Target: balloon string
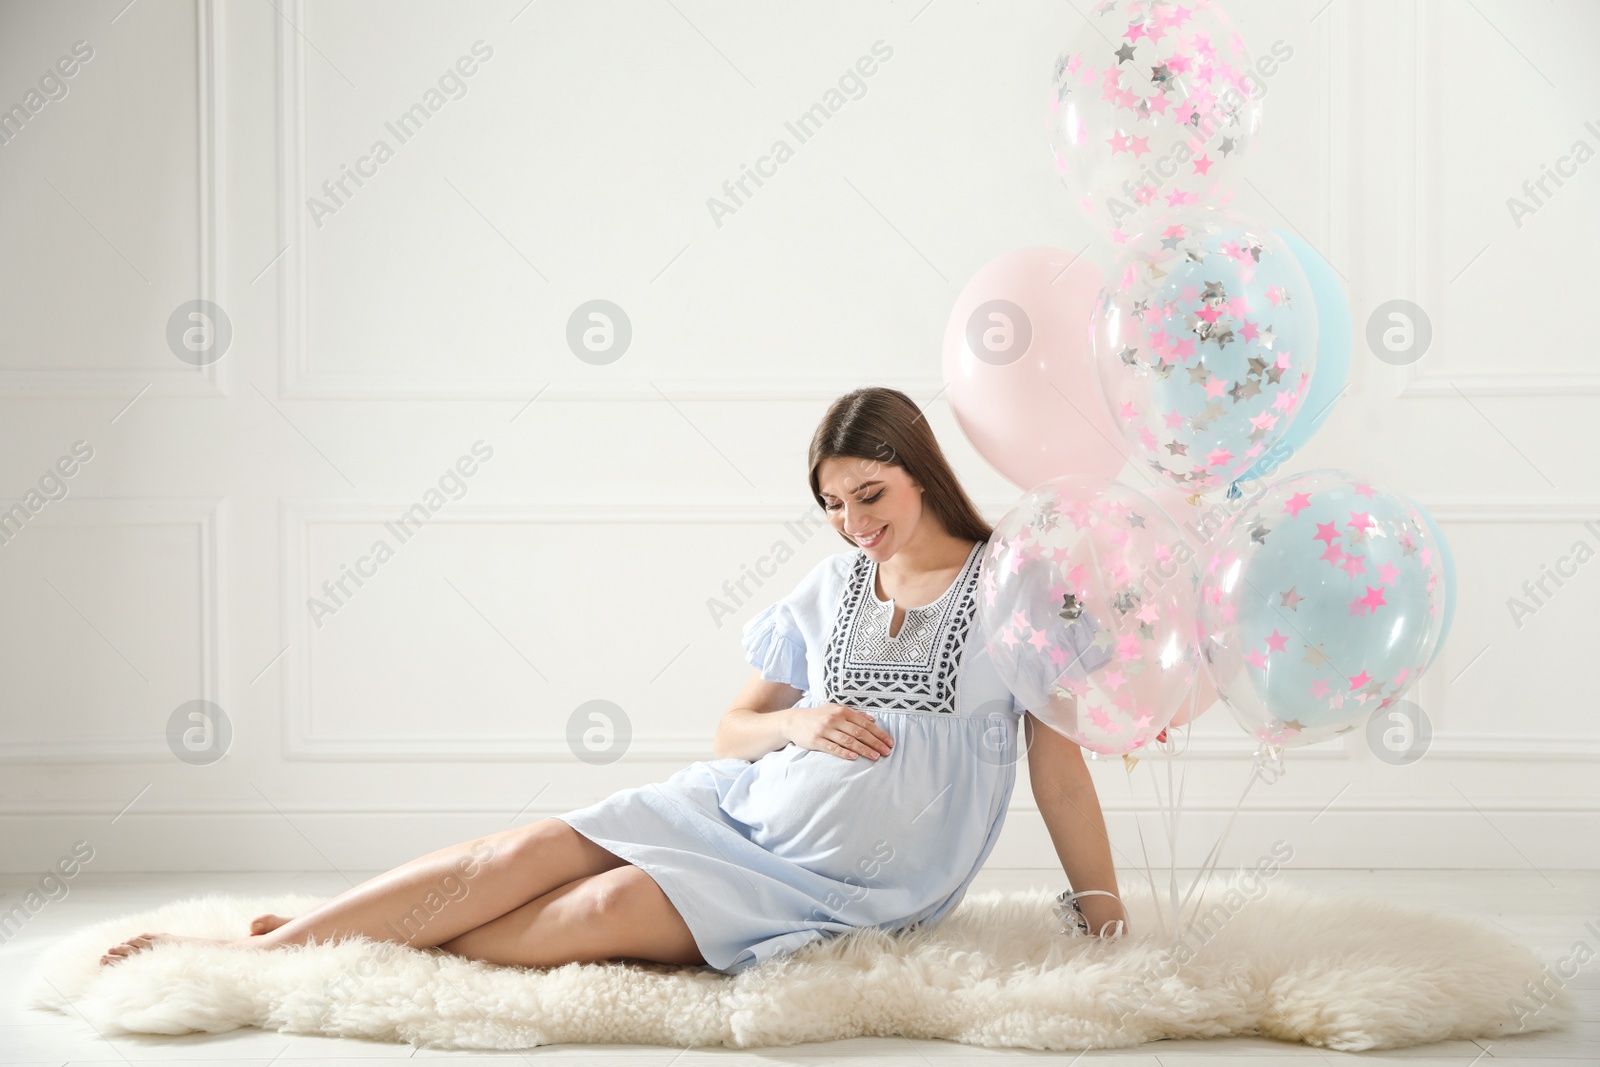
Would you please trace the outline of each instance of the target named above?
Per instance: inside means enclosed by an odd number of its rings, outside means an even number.
[[[1158,902],[1155,911],[1165,941],[1169,930],[1176,933],[1178,917],[1177,874],[1178,833],[1181,815],[1181,793],[1186,783],[1188,760],[1184,760],[1184,772],[1175,787],[1173,780],[1172,757],[1176,754],[1173,739],[1169,737],[1167,741],[1156,745],[1166,757],[1167,789],[1163,794],[1158,778],[1152,775],[1151,784],[1156,800],[1169,850],[1168,877],[1168,894],[1171,907],[1171,922],[1169,927],[1166,914]],[[1189,715],[1183,727],[1185,734],[1183,753],[1187,754],[1191,737],[1193,720],[1197,711],[1198,689],[1191,689],[1189,695]]]
[[[1146,862],[1144,874],[1151,889],[1153,900],[1158,893],[1148,862],[1148,857],[1146,853]],[[1136,825],[1139,825],[1138,814],[1136,809],[1134,812]],[[1143,847],[1142,825],[1140,827],[1141,847]],[[1131,796],[1132,786],[1130,777],[1129,786]],[[1091,757],[1096,756],[1096,754],[1091,752]],[[1131,769],[1127,772],[1131,776]],[[1083,891],[1086,893],[1095,891]]]
[[[1216,864],[1220,860],[1221,850],[1230,833],[1239,810],[1257,778],[1256,768],[1252,767],[1250,775],[1245,787],[1235,804],[1222,833],[1202,863],[1201,868],[1183,899],[1182,906],[1186,907],[1195,890],[1209,877]],[[1185,938],[1198,915],[1199,906],[1203,899],[1203,895],[1196,902],[1194,913],[1184,931]]]
[[[1184,725],[1184,765],[1175,794],[1172,780],[1173,770],[1170,755],[1167,761],[1168,795],[1172,802],[1171,813],[1171,828],[1169,854],[1169,901],[1171,909],[1171,929],[1176,932],[1179,914],[1177,864],[1179,829],[1182,811],[1182,797],[1188,771],[1192,726],[1197,713],[1198,687],[1190,692],[1190,714]]]
[[[1157,806],[1162,818],[1162,826],[1163,834],[1170,848],[1172,843],[1172,830],[1169,806],[1167,802],[1167,795],[1162,793],[1158,779],[1153,774],[1151,783]]]
[[[1204,858],[1181,903],[1186,906],[1198,887],[1206,880],[1214,869],[1226,839],[1230,832],[1235,818],[1256,779],[1253,771],[1232,810],[1222,832]]]
[[[1169,892],[1173,870],[1172,857],[1175,853],[1176,845],[1176,821],[1173,803],[1175,799],[1171,781],[1171,755],[1166,746],[1158,743],[1158,748],[1167,756],[1168,790],[1163,795],[1158,778],[1152,771],[1151,784],[1162,819],[1162,825],[1169,851]],[[1155,902],[1155,909],[1165,935],[1167,928],[1165,911],[1158,898]],[[1175,932],[1175,922],[1171,928]]]
[[[1151,889],[1153,900],[1156,896],[1158,891],[1151,872],[1148,862],[1148,857],[1146,857],[1146,865],[1143,873]],[[1134,811],[1137,826],[1138,823],[1138,812]],[[1142,830],[1142,826],[1140,830],[1141,842],[1143,846]],[[1130,780],[1130,793],[1132,788]]]
[[[1179,831],[1182,810],[1181,797],[1186,781],[1188,759],[1184,759],[1184,771],[1177,784],[1173,782],[1173,758],[1178,752],[1174,738],[1170,734],[1167,740],[1158,746],[1166,757],[1168,786],[1164,797],[1161,792],[1158,779],[1152,779],[1158,802],[1165,817],[1165,827],[1169,850],[1168,877],[1168,896],[1171,909],[1171,929],[1176,933],[1178,913],[1177,862]],[[1187,755],[1197,701],[1197,690],[1190,690],[1190,715],[1183,727],[1185,734],[1183,753]],[[1165,929],[1165,917],[1163,913],[1163,924]]]
[[[1133,812],[1138,830],[1142,854],[1144,859],[1146,879],[1150,886],[1153,900],[1157,897],[1158,890],[1154,881],[1153,874],[1145,841],[1142,831],[1142,822],[1139,811],[1134,807]],[[1132,779],[1133,769],[1129,767],[1125,776],[1130,793],[1130,799],[1134,798]],[[1161,917],[1158,907],[1157,915],[1164,941],[1167,933],[1164,921]]]

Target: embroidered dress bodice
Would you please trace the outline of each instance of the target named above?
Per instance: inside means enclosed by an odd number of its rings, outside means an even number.
[[[952,714],[956,709],[956,683],[962,654],[975,621],[982,543],[974,546],[957,577],[938,599],[924,606],[906,609],[898,632],[890,636],[895,604],[877,598],[877,564],[862,553],[850,569],[827,652],[825,674],[827,701],[868,710],[877,709]]]

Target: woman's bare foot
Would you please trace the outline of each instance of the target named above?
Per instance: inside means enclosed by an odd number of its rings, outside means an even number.
[[[246,948],[259,947],[259,942],[253,943],[247,939],[241,940],[216,939],[161,933],[150,933],[146,932],[128,939],[110,948],[100,959],[100,965],[108,965],[116,963],[137,953],[160,944],[186,942]]]
[[[250,933],[253,937],[272,932],[290,921],[293,917],[284,917],[269,913],[257,917],[250,922]]]

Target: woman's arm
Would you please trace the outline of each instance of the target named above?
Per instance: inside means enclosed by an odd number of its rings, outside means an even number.
[[[1079,745],[1029,715],[1024,716],[1027,734],[1029,775],[1036,802],[1073,891],[1101,890],[1117,896],[1089,895],[1077,899],[1092,934],[1116,934],[1118,919],[1122,920],[1122,931],[1127,932],[1127,916],[1121,904],[1109,843],[1095,788]]]
[[[753,670],[749,679],[724,714],[713,741],[713,750],[718,758],[737,758],[753,761],[770,752],[784,747],[789,741],[787,730],[787,713],[804,694],[788,684],[762,679],[759,670]]]

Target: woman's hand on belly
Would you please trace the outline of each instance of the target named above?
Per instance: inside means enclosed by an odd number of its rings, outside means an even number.
[[[787,710],[786,737],[798,746],[852,760],[863,755],[875,760],[890,753],[893,745],[893,738],[878,726],[873,717],[866,713],[843,705],[830,703],[812,707],[795,707]]]

